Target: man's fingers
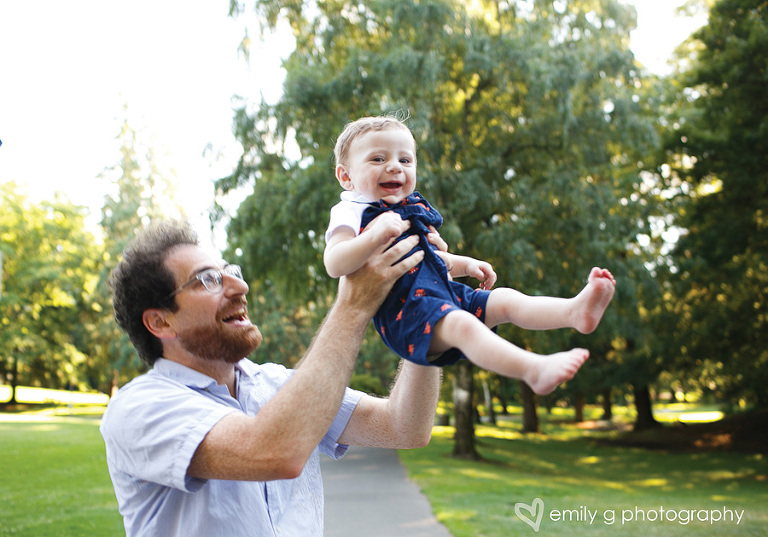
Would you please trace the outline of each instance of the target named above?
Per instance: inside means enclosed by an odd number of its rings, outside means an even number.
[[[395,244],[390,247],[386,246],[382,249],[386,250],[381,255],[382,262],[389,265],[393,265],[404,256],[418,244],[418,235],[412,235]]]
[[[448,246],[445,240],[435,231],[427,235],[429,242],[437,247],[440,251],[447,252],[448,250]]]
[[[397,270],[398,278],[406,273],[420,263],[424,258],[425,254],[423,250],[418,250],[418,251],[409,256],[392,267]]]

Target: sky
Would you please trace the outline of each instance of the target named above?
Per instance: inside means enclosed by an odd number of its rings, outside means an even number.
[[[232,134],[233,96],[244,95],[257,102],[260,92],[269,102],[278,99],[283,78],[280,62],[291,51],[291,39],[277,35],[260,42],[256,22],[247,16],[234,20],[226,15],[230,0],[40,0],[34,1],[0,0],[0,183],[15,182],[32,201],[52,200],[55,192],[63,192],[72,203],[88,207],[91,214],[86,223],[96,226],[109,182],[98,177],[119,160],[120,143],[117,138],[125,120],[143,145],[152,148],[159,171],[176,183],[177,200],[200,233],[222,248],[221,237],[208,237],[207,212],[214,200],[213,180],[229,175],[239,158],[239,147]],[[674,48],[704,21],[675,18],[674,11],[684,0],[633,0],[638,12],[638,28],[632,35],[632,49],[639,61],[657,73],[667,72],[666,62]],[[253,43],[248,63],[237,50],[247,25]]]

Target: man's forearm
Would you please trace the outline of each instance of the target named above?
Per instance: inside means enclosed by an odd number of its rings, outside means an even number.
[[[404,449],[422,447],[429,442],[437,405],[442,371],[440,367],[420,366],[408,361],[403,361],[389,397],[385,399],[366,396],[361,399],[339,441],[340,443],[374,447]]]
[[[407,361],[403,361],[389,397],[389,404],[393,417],[393,422],[397,435],[404,444],[403,447],[423,447],[429,443],[434,422],[439,395],[442,376],[442,369],[438,367],[422,366]]]

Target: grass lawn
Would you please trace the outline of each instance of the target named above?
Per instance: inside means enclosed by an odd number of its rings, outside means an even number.
[[[661,536],[768,536],[768,466],[765,455],[722,452],[674,452],[609,445],[598,441],[616,433],[585,432],[574,425],[554,420],[542,424],[545,434],[521,435],[519,423],[505,422],[496,427],[478,426],[476,430],[478,451],[485,460],[475,463],[451,458],[453,427],[436,427],[429,448],[399,452],[409,474],[430,500],[437,518],[457,537],[507,537],[517,535],[602,536],[625,535],[642,537]],[[518,501],[520,513],[534,523],[541,512],[538,534],[514,512]]]
[[[0,536],[51,537],[112,537],[125,534],[107,469],[103,442],[98,430],[99,416],[41,416],[35,413],[0,414]]]
[[[451,459],[453,428],[436,426],[429,448],[400,452],[409,474],[429,498],[436,515],[456,537],[471,537],[555,535],[567,537],[621,535],[644,537],[661,536],[768,536],[768,466],[765,455],[712,452],[673,453],[598,443],[612,433],[586,431],[563,420],[570,417],[558,408],[550,418],[541,410],[543,435],[520,435],[518,423],[504,422],[497,427],[477,426],[478,448],[485,460],[480,463]],[[107,470],[103,442],[97,428],[102,408],[84,409],[77,407],[0,415],[0,536],[53,537],[106,537],[125,535]],[[514,512],[517,502],[534,507],[520,512],[534,521],[542,513],[538,534]],[[715,512],[722,518],[724,508],[726,517],[742,515],[741,521],[711,521]],[[692,516],[694,521],[681,525],[680,516]],[[676,520],[667,521],[672,512]],[[707,521],[695,520],[706,515]]]

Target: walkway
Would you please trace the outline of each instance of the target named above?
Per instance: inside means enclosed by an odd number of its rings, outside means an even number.
[[[409,480],[395,450],[352,447],[345,457],[338,462],[321,455],[321,463],[325,493],[325,537],[452,537],[446,528],[437,521],[426,498],[414,483]]]

